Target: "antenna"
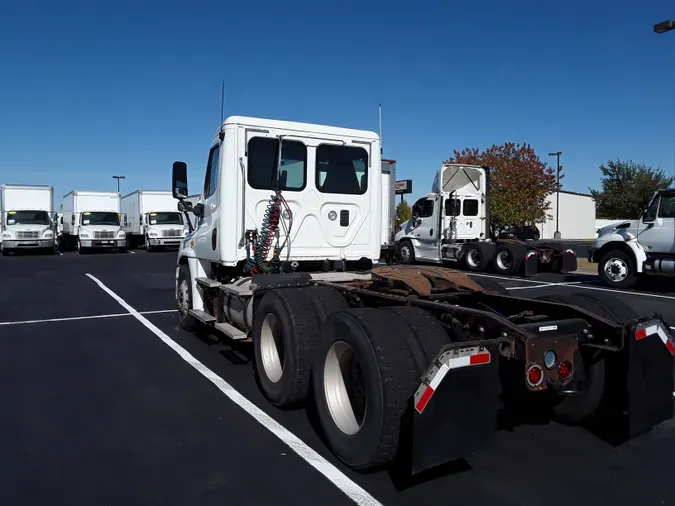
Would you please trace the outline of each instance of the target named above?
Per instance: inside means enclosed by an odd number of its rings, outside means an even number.
[[[219,129],[219,136],[220,140],[223,140],[224,136],[223,127],[222,127],[224,120],[224,100],[225,88],[224,79],[221,84],[221,117]]]
[[[381,155],[383,154],[383,150],[382,133],[382,106],[383,105],[379,104],[379,130],[381,145]]]

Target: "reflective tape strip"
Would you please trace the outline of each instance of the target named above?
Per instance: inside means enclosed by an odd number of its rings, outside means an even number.
[[[446,361],[434,372],[428,377],[424,383],[419,386],[415,396],[415,408],[419,413],[423,412],[434,393],[446,375],[451,370],[470,366],[486,364],[490,362],[491,356],[488,350],[471,355],[467,355],[451,358]]]
[[[646,327],[636,329],[635,336],[635,340],[641,340],[653,334],[657,334],[671,354],[671,355],[675,355],[675,345],[662,325],[658,324],[653,324]]]

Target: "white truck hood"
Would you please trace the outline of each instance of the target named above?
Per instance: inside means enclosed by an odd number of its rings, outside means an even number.
[[[6,225],[5,231],[9,232],[26,231],[35,231],[43,233],[45,231],[50,229],[49,225],[22,224],[14,224],[12,225]]]
[[[611,234],[621,226],[628,225],[625,230],[636,236],[638,232],[639,220],[620,220],[610,224],[603,227],[598,230],[598,238]]]

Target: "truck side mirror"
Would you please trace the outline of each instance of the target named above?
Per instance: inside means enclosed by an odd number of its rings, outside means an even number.
[[[177,207],[180,212],[193,212],[193,207],[192,202],[183,200],[179,201]]]
[[[172,192],[174,198],[181,200],[188,196],[187,166],[188,165],[184,162],[177,161],[173,163],[172,172]]]
[[[198,218],[202,218],[204,215],[204,206],[202,203],[198,203],[192,207],[192,211]]]

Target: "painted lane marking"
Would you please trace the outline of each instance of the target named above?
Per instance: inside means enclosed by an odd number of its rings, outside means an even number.
[[[96,315],[73,317],[46,319],[35,320],[13,321],[8,321],[0,322],[0,326],[16,325],[29,324],[44,323],[59,322],[74,321],[96,319],[131,316],[131,313],[115,313],[117,314]],[[147,315],[167,313],[171,312],[175,312],[178,310],[172,309],[170,310],[160,310],[139,312],[140,314]]]
[[[383,506],[380,502],[339,470],[296,436],[242,395],[223,379],[209,369],[136,310],[94,276],[88,273],[86,275],[133,316],[189,364],[215,385],[225,395],[259,423],[292,449],[299,456],[335,485],[339,489],[357,504],[365,506]]]

